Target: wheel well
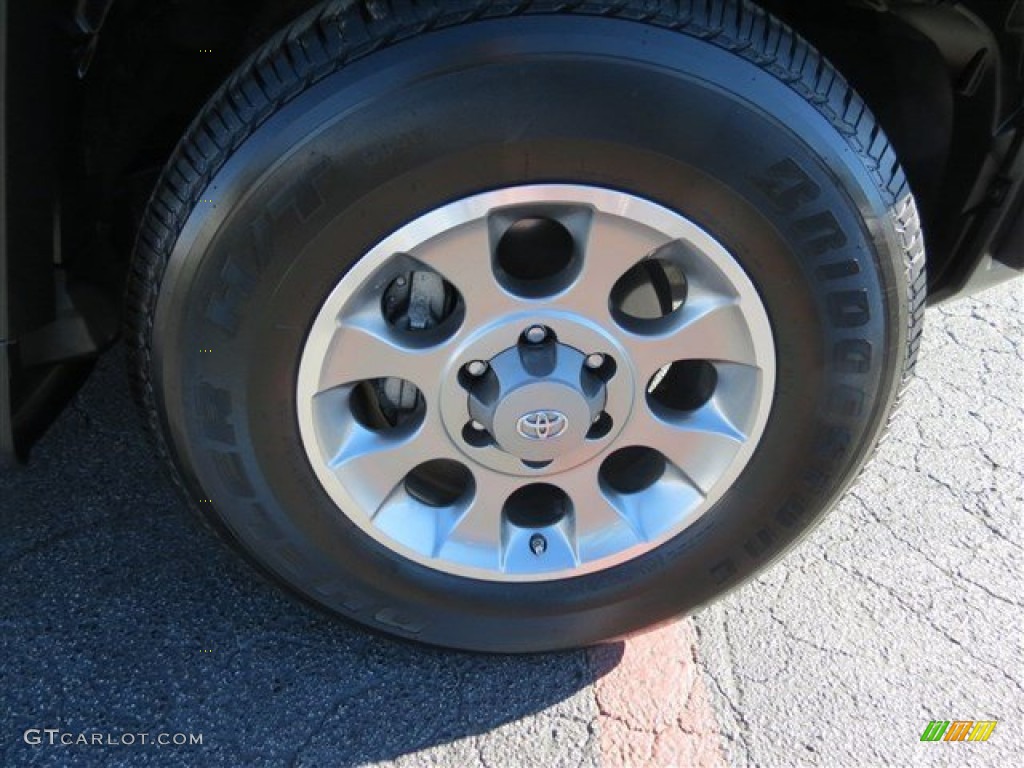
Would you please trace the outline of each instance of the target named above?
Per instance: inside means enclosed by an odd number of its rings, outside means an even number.
[[[998,208],[1013,179],[1002,176],[1021,123],[1024,79],[1024,3],[1008,3],[1001,0],[858,0],[808,3],[795,0],[762,0],[762,5],[794,26],[832,61],[863,97],[884,128],[903,165],[920,210],[927,245],[930,292],[946,292],[979,257],[980,247],[974,238],[991,208]]]
[[[100,0],[110,11],[95,15],[92,26],[78,18],[75,58],[82,77],[66,110],[79,127],[80,137],[70,142],[60,177],[64,238],[75,246],[66,250],[65,264],[118,294],[126,270],[136,227],[157,175],[195,114],[216,88],[244,58],[290,20],[317,4],[313,0],[167,0]],[[1005,32],[1011,21],[1001,0],[975,0],[969,5],[929,0],[759,0],[759,4],[788,22],[831,58],[875,112],[902,160],[920,207],[929,249],[929,266],[934,284],[940,282],[956,252],[963,210],[989,187],[984,170],[1000,125],[1011,119],[1021,100],[1021,36]],[[1004,32],[998,40],[992,29]]]

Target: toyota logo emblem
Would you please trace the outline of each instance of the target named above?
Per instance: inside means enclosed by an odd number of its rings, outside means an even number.
[[[559,437],[567,430],[569,423],[567,416],[559,411],[549,410],[539,410],[530,412],[520,417],[517,423],[517,431],[524,438],[535,441],[544,441]]]

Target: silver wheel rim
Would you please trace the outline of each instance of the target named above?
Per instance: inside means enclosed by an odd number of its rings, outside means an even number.
[[[496,581],[541,581],[576,576],[616,566],[655,548],[694,524],[732,485],[752,456],[768,420],[775,384],[775,350],[769,320],[751,280],[724,247],[693,222],[657,204],[626,193],[582,185],[535,185],[502,189],[459,200],[419,217],[382,241],[346,273],[321,306],[302,351],[295,394],[302,443],[315,474],[341,514],[384,547],[418,563],[449,574]],[[434,325],[394,320],[385,307],[408,281],[436,286],[443,277],[449,312]],[[369,422],[364,394],[370,388],[411,404],[395,422]],[[660,313],[635,314],[628,303],[646,290],[657,292]],[[523,232],[558,244],[559,260],[526,248]],[[636,275],[656,261],[659,289],[632,288]],[[420,294],[410,293],[408,318],[421,317]],[[516,264],[514,243],[533,265],[526,274]],[[663,285],[670,274],[686,295],[669,294]],[[422,480],[440,472],[445,481]]]

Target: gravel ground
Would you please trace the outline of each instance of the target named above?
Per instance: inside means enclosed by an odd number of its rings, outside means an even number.
[[[151,455],[127,397],[119,352],[106,356],[84,390],[35,452],[30,467],[0,477],[0,654],[0,765],[254,765],[546,766],[613,765],[601,732],[617,714],[602,709],[593,682],[639,641],[602,652],[600,666],[585,652],[505,659],[450,653],[396,642],[329,619],[280,595],[193,524]],[[853,492],[807,542],[761,578],[696,616],[698,674],[686,676],[708,691],[728,763],[739,765],[1018,765],[1024,762],[1021,515],[1024,508],[1024,287],[1019,283],[930,314],[917,382],[888,441]],[[22,738],[26,728],[61,728],[64,732],[202,733],[202,746],[29,746]],[[987,744],[921,744],[918,737],[930,719],[995,719],[1000,722]],[[665,664],[683,670],[693,661],[679,657]]]

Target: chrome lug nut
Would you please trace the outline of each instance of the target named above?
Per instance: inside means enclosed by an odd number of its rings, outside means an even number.
[[[488,363],[477,360],[469,363],[466,367],[466,372],[473,377],[481,377],[488,369]]]
[[[538,344],[544,341],[547,337],[547,330],[542,326],[537,325],[531,327],[526,331],[525,336],[527,341],[532,344]]]
[[[535,533],[530,539],[529,545],[532,552],[535,556],[539,556],[545,553],[547,548],[547,542],[544,536]]]
[[[599,369],[605,364],[605,355],[598,353],[589,355],[586,359],[585,364],[588,369],[595,370]]]
[[[470,424],[472,429],[478,432],[482,432],[486,431],[486,427],[483,423],[474,420]]]

